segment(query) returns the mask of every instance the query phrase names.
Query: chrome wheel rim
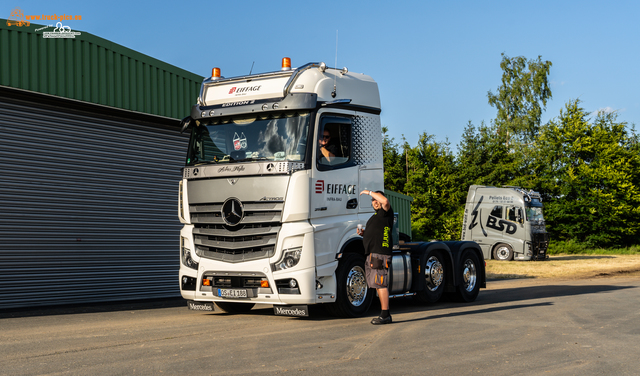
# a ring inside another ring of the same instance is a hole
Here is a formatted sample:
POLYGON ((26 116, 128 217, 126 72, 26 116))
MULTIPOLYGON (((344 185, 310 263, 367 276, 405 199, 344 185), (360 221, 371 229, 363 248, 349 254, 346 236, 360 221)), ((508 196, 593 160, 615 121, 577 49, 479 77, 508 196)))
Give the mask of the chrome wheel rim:
POLYGON ((477 272, 475 263, 471 259, 466 259, 463 265, 463 281, 464 287, 467 292, 472 292, 476 286, 477 278, 477 272))
POLYGON ((431 291, 435 291, 439 288, 443 281, 444 274, 444 270, 442 265, 437 257, 431 256, 427 261, 425 265, 425 276, 427 288, 431 291))
POLYGON ((362 267, 358 266, 354 266, 349 272, 347 278, 346 284, 348 300, 354 306, 359 306, 363 304, 366 298, 367 292, 367 287, 365 273, 362 267))
POLYGON ((497 259, 502 260, 507 260, 509 257, 510 251, 508 247, 506 246, 500 246, 496 251, 496 255, 497 259))

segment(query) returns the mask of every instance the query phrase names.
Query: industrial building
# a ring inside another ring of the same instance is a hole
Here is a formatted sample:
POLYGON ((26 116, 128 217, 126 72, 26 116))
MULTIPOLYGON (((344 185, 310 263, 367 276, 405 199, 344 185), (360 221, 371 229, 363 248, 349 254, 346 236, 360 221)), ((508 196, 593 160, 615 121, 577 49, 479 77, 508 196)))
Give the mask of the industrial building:
POLYGON ((177 214, 178 185, 188 143, 188 134, 180 134, 179 120, 188 114, 198 95, 202 77, 83 31, 71 38, 44 38, 42 25, 8 25, 7 20, 0 21, 0 309, 82 303, 178 297, 179 237, 180 224, 177 214))

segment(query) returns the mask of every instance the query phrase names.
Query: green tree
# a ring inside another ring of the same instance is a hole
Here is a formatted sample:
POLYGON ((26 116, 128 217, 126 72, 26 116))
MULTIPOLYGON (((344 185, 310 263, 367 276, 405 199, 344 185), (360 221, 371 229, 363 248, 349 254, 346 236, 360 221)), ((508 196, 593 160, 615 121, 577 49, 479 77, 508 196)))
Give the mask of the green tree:
POLYGON ((638 151, 638 139, 635 131, 627 132, 626 122, 617 122, 617 114, 600 112, 593 122, 589 121, 587 112, 580 106, 580 101, 576 100, 566 104, 558 119, 543 127, 536 143, 538 152, 535 167, 537 178, 537 187, 546 197, 545 216, 553 238, 560 240, 573 240, 585 243, 590 246, 636 245, 640 239, 640 155, 638 151))
POLYGON ((406 193, 414 198, 412 206, 412 232, 415 239, 422 240, 438 239, 443 240, 459 240, 463 209, 460 203, 461 190, 457 176, 454 156, 450 150, 448 142, 437 142, 432 134, 423 133, 419 138, 417 146, 408 149, 408 181, 406 185, 406 193))
POLYGON ((541 56, 536 60, 528 60, 522 56, 510 58, 503 53, 500 65, 503 71, 502 78, 502 84, 498 87, 496 95, 489 91, 487 95, 489 104, 497 108, 498 112, 495 122, 501 132, 505 132, 508 142, 513 136, 518 141, 526 144, 532 142, 539 130, 542 112, 546 107, 547 101, 553 97, 548 82, 549 71, 552 65, 551 61, 542 61, 541 56))
POLYGON ((383 126, 382 128, 383 138, 383 153, 384 175, 384 185, 386 189, 401 193, 405 193, 406 175, 405 168, 406 164, 405 159, 405 154, 404 150, 401 150, 398 145, 394 143, 394 139, 388 136, 388 128, 383 126))
POLYGON ((486 126, 483 122, 478 130, 470 121, 466 127, 459 145, 457 159, 458 172, 462 187, 465 191, 472 184, 501 186, 512 183, 516 177, 520 168, 519 164, 521 160, 519 153, 508 148, 507 143, 506 133, 501 133, 496 125, 486 126))

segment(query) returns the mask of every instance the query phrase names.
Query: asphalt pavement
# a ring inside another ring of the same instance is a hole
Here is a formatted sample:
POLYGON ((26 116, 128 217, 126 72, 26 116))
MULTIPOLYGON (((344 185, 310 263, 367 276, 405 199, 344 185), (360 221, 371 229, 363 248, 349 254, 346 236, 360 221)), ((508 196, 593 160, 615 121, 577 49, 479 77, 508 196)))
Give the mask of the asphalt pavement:
POLYGON ((0 312, 0 375, 251 375, 255 374, 438 375, 598 375, 602 374, 639 375, 640 363, 637 347, 640 342, 640 277, 618 277, 563 281, 538 279, 490 281, 475 302, 468 304, 445 302, 423 307, 408 299, 390 301, 394 324, 377 326, 370 325, 371 318, 377 316, 380 305, 374 305, 366 318, 341 319, 328 316, 321 307, 314 306, 309 318, 276 317, 268 306, 257 307, 248 314, 232 314, 189 311, 184 301, 177 299, 0 312))

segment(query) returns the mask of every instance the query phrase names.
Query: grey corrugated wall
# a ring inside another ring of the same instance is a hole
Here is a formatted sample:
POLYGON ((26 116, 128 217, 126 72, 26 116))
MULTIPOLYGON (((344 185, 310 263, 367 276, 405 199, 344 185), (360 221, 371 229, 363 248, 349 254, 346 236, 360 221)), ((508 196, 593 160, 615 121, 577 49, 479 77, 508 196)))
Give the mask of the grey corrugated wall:
POLYGON ((37 98, 30 102, 21 102, 0 95, 0 308, 142 299, 178 296, 179 240, 180 225, 177 215, 177 188, 189 136, 179 134, 177 127, 163 126, 123 117, 68 110, 64 104, 45 106, 39 104, 37 98))

